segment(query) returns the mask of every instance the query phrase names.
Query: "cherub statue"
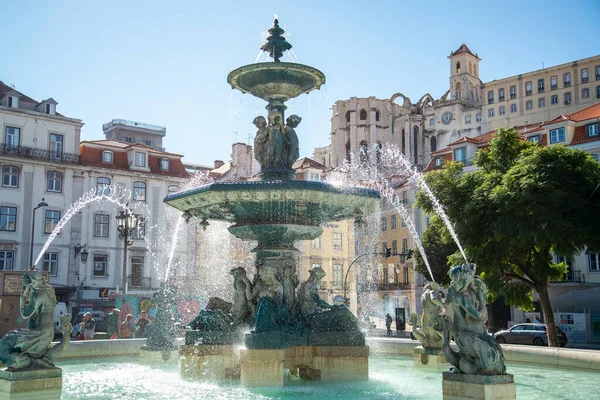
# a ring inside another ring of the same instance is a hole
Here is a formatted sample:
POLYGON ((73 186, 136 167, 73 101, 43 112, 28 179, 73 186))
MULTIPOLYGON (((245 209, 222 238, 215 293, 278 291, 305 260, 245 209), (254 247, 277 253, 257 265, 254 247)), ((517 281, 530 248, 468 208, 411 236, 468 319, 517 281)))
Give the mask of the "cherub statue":
POLYGON ((284 153, 287 158, 287 162, 286 166, 291 169, 294 163, 299 157, 299 144, 298 137, 295 131, 295 129, 299 124, 301 122, 302 118, 297 115, 290 115, 286 120, 284 139, 285 149, 284 153))
POLYGON ((239 267, 231 270, 230 273, 234 279, 233 285, 234 291, 232 313, 233 324, 240 324, 249 322, 253 314, 251 303, 247 296, 247 287, 250 284, 246 276, 245 268, 239 267))
POLYGON ((430 282, 425 285, 423 293, 421 297, 423 312, 422 310, 421 327, 414 327, 413 334, 425 349, 440 351, 443 343, 443 334, 442 334, 444 322, 441 312, 444 305, 444 295, 438 283, 430 282))
POLYGON ((486 287, 482 280, 475 274, 476 268, 475 264, 465 264, 451 268, 449 274, 451 281, 445 303, 447 310, 446 326, 444 330, 443 352, 446 358, 454 367, 450 370, 455 373, 493 375, 504 374, 506 370, 502 350, 498 343, 488 334, 484 324, 487 320, 486 297, 486 287), (459 352, 454 352, 449 345, 452 338, 459 349, 459 352))
POLYGON ((266 168, 267 160, 267 142, 269 138, 269 131, 267 127, 266 119, 262 116, 257 116, 253 121, 253 123, 256 127, 258 129, 254 140, 254 148, 255 158, 259 163, 261 168, 266 168))
POLYGON ((52 347, 52 341, 54 337, 54 308, 57 302, 54 290, 43 277, 41 271, 32 269, 26 272, 23 278, 25 286, 20 298, 20 308, 21 316, 27 320, 27 327, 11 331, 0 340, 0 360, 11 370, 54 368, 53 359, 69 345, 72 328, 70 321, 70 315, 62 315, 61 320, 61 330, 64 339, 58 344, 52 347))

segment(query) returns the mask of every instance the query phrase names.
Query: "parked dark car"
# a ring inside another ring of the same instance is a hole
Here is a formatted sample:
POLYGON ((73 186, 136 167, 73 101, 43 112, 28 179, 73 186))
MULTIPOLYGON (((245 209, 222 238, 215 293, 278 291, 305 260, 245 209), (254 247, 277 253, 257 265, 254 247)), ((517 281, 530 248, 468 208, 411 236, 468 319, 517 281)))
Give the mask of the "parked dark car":
MULTIPOLYGON (((523 323, 525 324, 517 324, 509 329, 496 332, 494 336, 498 343, 518 344, 544 346, 548 346, 547 329, 545 324, 523 323)), ((566 334, 558 327, 556 327, 559 341, 561 347, 564 347, 568 342, 566 334)))

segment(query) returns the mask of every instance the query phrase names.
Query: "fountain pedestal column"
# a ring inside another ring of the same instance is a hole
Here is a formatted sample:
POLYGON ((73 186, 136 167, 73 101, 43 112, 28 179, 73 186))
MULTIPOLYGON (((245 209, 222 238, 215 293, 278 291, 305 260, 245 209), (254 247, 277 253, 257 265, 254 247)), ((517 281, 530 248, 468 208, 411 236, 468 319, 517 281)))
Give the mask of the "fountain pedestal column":
POLYGON ((32 399, 55 400, 60 400, 62 389, 62 370, 58 368, 43 369, 20 371, 8 371, 6 367, 0 370, 0 398, 10 400, 28 400, 32 399))
POLYGON ((444 400, 460 400, 464 399, 485 400, 516 400, 516 389, 513 374, 491 375, 478 375, 444 372, 442 386, 444 400))

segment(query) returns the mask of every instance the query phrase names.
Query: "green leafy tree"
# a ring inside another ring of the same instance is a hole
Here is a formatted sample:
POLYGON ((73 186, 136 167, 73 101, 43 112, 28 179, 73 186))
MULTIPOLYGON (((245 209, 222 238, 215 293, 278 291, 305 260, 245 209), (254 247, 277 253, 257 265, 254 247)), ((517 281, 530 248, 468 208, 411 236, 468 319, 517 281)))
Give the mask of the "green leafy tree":
MULTIPOLYGON (((450 265, 447 258, 459 250, 442 220, 438 217, 432 216, 429 221, 429 228, 424 232, 422 243, 426 255, 434 278, 437 283, 446 286, 450 283, 450 279, 448 275, 450 265)), ((420 252, 416 251, 415 256, 416 265, 414 269, 429 280, 431 280, 430 274, 420 252)))
MULTIPOLYGON (((561 280, 566 272, 566 265, 553 262, 553 254, 572 257, 588 248, 594 250, 600 249, 600 189, 600 167, 588 153, 560 146, 542 147, 522 140, 517 131, 500 129, 489 148, 476 153, 474 162, 478 169, 471 173, 463 173, 461 163, 448 163, 443 170, 427 174, 426 179, 431 188, 444 207, 471 262, 475 262, 489 289, 488 298, 503 293, 508 303, 526 310, 533 308, 532 293, 537 291, 548 328, 549 346, 559 346, 548 290, 548 283, 553 280, 561 280)), ((421 193, 418 197, 419 204, 428 212, 433 213, 432 202, 421 193)))

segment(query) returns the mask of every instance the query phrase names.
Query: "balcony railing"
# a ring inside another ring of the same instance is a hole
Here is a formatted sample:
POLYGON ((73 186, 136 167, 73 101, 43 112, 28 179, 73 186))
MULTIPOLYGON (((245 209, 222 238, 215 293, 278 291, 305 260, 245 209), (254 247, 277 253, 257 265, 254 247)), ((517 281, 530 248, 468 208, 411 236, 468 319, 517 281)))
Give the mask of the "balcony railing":
POLYGON ((15 146, 4 144, 0 144, 0 155, 16 157, 20 157, 39 160, 60 163, 75 164, 79 163, 80 156, 77 154, 53 151, 44 149, 21 146, 15 146))
POLYGON ((411 284, 407 282, 393 282, 389 283, 379 283, 378 285, 378 289, 379 291, 400 290, 410 290, 411 288, 411 284))
POLYGON ((149 277, 128 277, 127 280, 128 286, 129 288, 146 289, 151 289, 152 287, 151 282, 151 278, 149 277))
POLYGON ((559 281, 551 281, 554 283, 566 283, 577 282, 581 283, 582 281, 581 271, 566 271, 568 272, 564 275, 563 280, 559 281))

